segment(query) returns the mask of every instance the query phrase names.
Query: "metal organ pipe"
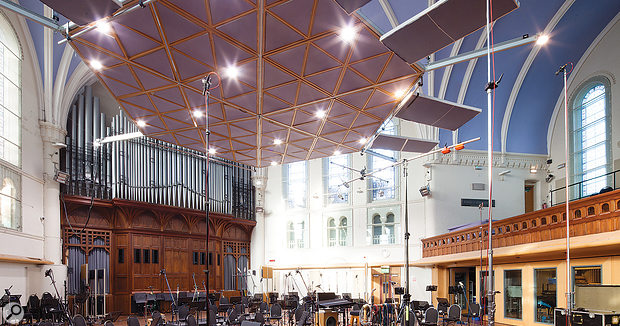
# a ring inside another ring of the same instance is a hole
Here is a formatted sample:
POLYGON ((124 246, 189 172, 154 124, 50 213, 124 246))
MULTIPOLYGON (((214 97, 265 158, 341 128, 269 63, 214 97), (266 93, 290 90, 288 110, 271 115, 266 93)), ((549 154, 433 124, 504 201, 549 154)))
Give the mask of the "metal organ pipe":
POLYGON ((112 117, 108 123, 100 100, 92 95, 92 89, 86 86, 77 97, 72 107, 69 131, 66 169, 70 170, 71 182, 63 191, 73 194, 87 196, 94 193, 98 198, 108 199, 115 198, 146 202, 200 210, 206 209, 205 188, 208 187, 210 211, 228 214, 241 218, 253 218, 251 169, 239 164, 216 158, 207 163, 206 158, 203 153, 147 137, 107 143, 95 149, 92 141, 110 136, 134 132, 139 130, 123 111, 112 117), (208 185, 205 176, 208 163, 211 173, 208 185))

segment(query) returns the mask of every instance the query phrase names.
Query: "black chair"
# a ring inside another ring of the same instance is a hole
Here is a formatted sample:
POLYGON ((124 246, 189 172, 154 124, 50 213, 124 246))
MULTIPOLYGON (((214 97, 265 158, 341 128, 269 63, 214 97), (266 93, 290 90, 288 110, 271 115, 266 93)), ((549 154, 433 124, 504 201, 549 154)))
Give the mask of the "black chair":
POLYGON ((296 308, 294 314, 295 322, 299 324, 299 322, 303 314, 304 310, 304 306, 300 306, 296 308))
POLYGON ((226 323, 226 324, 231 325, 238 325, 240 322, 240 312, 238 309, 234 308, 230 308, 227 314, 226 323))
POLYGON ((160 312, 156 311, 154 311, 151 316, 152 320, 151 325, 156 326, 162 325, 163 324, 163 320, 160 312))
POLYGON ((32 324, 34 320, 40 321, 41 317, 41 310, 40 301, 37 295, 33 294, 33 295, 29 296, 26 307, 25 307, 24 311, 25 311, 23 319, 31 324, 32 324))
POLYGON ((420 325, 425 326, 436 326, 438 322, 438 320, 439 314, 437 309, 433 307, 429 307, 425 312, 424 315, 424 319, 420 324, 420 325))
POLYGON ((447 299, 445 298, 437 298, 438 306, 437 304, 437 309, 439 314, 444 315, 447 313, 449 307, 449 303, 447 299))
POLYGON ((46 321, 38 323, 38 326, 53 326, 52 322, 46 321))
POLYGON ((265 318, 264 315, 261 311, 257 311, 255 315, 254 321, 258 322, 262 324, 266 323, 265 322, 265 318))
POLYGON ((190 310, 188 305, 183 305, 179 307, 178 314, 179 321, 185 321, 186 319, 189 314, 190 310))
POLYGON ((188 315, 185 320, 186 320, 186 325, 189 326, 198 326, 197 322, 194 316, 192 315, 188 315))
POLYGON ((263 301, 262 301, 259 306, 259 311, 264 314, 268 313, 269 307, 267 303, 263 301))
POLYGON ((307 311, 303 310, 299 319, 298 321, 297 319, 297 326, 311 325, 310 324, 310 313, 307 311))
POLYGON ((81 315, 78 314, 73 317, 73 325, 76 326, 87 326, 87 324, 85 318, 81 315))
POLYGON ((139 321, 136 316, 130 316, 127 320, 127 326, 141 326, 139 321))
POLYGON ((58 321, 62 319, 63 312, 60 306, 60 303, 57 298, 53 297, 49 292, 44 292, 41 299, 41 304, 42 318, 47 320, 58 321))
MULTIPOLYGON (((469 319, 472 318, 472 319, 475 318, 480 317, 480 312, 481 308, 479 303, 471 303, 469 306, 468 313, 463 315, 464 316, 469 319)), ((469 320, 468 323, 469 325, 469 320)))
POLYGON ((271 307, 269 319, 271 322, 271 320, 275 320, 278 322, 278 326, 282 318, 282 307, 277 303, 276 303, 271 306, 271 307))
POLYGON ((114 326, 114 323, 113 322, 108 320, 108 322, 107 320, 104 324, 104 326, 114 326))
POLYGON ((443 319, 444 323, 456 323, 461 321, 461 308, 459 305, 453 304, 449 307, 447 317, 443 319))
POLYGON ((139 311, 141 315, 146 316, 146 315, 147 293, 136 293, 133 295, 134 303, 135 301, 137 307, 137 311, 139 311))

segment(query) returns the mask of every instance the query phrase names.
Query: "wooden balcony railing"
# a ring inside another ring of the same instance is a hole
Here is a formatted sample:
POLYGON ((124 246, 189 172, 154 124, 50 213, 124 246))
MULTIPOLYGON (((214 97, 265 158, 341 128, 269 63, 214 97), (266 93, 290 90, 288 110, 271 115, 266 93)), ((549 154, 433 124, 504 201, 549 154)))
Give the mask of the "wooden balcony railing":
MULTIPOLYGON (((565 204, 552 207, 493 222, 493 244, 494 248, 566 238, 566 222, 565 204)), ((620 230, 620 189, 610 192, 570 202, 570 237, 579 236, 620 230)), ((428 238, 422 240, 423 248, 423 257, 429 257, 462 253, 488 248, 488 223, 481 226, 477 226, 428 238)))

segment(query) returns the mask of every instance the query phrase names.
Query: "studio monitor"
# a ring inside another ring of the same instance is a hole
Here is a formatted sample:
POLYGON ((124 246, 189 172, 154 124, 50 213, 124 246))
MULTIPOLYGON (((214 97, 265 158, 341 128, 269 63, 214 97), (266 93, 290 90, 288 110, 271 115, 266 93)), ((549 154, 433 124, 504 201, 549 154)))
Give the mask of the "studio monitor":
POLYGON ((320 311, 318 314, 318 325, 321 326, 337 326, 338 324, 338 313, 334 311, 326 310, 324 311, 320 311))

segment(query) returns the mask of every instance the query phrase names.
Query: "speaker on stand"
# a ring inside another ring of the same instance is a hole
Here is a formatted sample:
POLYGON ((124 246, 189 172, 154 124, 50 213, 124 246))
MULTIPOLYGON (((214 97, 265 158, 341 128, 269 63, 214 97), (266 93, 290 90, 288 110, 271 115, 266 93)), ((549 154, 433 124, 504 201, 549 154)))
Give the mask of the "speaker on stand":
POLYGON ((318 326, 338 326, 338 312, 333 311, 329 310, 322 310, 318 312, 318 326))

